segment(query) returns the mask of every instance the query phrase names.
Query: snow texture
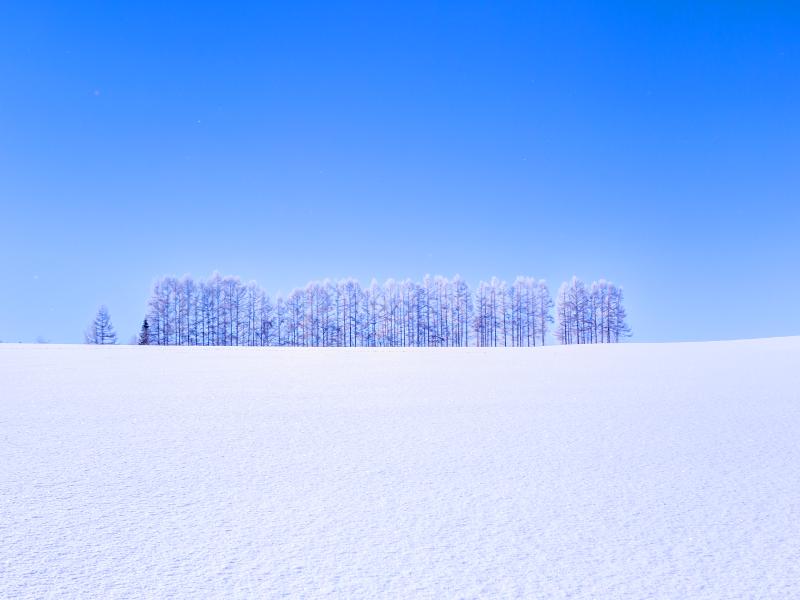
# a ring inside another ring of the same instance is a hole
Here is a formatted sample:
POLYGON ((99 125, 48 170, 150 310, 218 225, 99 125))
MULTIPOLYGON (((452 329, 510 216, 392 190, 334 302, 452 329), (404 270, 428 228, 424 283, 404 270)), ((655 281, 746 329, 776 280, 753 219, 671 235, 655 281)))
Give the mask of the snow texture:
POLYGON ((254 597, 443 598, 800 598, 800 337, 750 341, 656 345, 634 344, 518 349, 348 349, 207 348, 0 345, 0 598, 254 597))

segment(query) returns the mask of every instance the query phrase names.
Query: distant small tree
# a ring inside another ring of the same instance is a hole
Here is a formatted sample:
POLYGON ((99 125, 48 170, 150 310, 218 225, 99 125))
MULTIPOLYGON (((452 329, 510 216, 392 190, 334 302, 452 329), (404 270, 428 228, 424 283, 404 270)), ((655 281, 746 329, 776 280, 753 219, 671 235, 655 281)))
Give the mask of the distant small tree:
POLYGON ((142 324, 138 340, 138 345, 149 345, 150 341, 150 327, 146 318, 145 318, 142 324))
POLYGON ((85 336, 85 340, 87 344, 116 344, 117 338, 107 307, 101 305, 94 320, 87 329, 85 336))

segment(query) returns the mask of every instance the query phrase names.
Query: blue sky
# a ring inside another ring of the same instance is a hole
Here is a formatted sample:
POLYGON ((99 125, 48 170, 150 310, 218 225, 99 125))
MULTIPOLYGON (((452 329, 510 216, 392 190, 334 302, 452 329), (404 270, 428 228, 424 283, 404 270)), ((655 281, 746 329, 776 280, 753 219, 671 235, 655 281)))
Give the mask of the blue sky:
POLYGON ((136 333, 154 277, 169 274, 237 274, 277 293, 323 277, 398 278, 460 273, 473 284, 492 275, 510 279, 520 273, 548 279, 553 289, 573 274, 588 280, 606 277, 624 286, 635 341, 698 340, 800 334, 800 9, 796 3, 752 2, 362 3, 171 3, 11 3, 0 4, 0 278, 0 340, 78 342, 99 304, 106 303, 123 341, 136 333))

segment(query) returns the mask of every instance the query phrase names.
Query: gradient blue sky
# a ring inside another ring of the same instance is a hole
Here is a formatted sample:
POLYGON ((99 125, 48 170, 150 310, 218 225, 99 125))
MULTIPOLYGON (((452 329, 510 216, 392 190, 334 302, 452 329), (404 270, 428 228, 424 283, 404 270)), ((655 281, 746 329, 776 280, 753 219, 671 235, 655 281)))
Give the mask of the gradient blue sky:
POLYGON ((321 277, 398 278, 460 273, 473 284, 486 277, 525 274, 548 279, 553 289, 574 273, 589 281, 603 276, 624 285, 635 341, 698 340, 800 334, 800 4, 785 2, 706 2, 334 3, 30 3, 0 3, 0 278, 0 340, 77 342, 100 302, 108 305, 123 342, 137 332, 153 278, 166 274, 237 274, 277 293, 321 277))

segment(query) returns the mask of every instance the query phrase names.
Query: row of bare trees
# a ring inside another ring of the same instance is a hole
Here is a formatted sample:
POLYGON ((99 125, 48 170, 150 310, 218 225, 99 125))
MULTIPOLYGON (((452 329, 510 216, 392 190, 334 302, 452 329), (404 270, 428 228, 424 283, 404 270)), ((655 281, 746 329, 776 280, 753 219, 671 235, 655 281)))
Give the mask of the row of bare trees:
MULTIPOLYGON (((375 281, 365 288, 353 279, 315 281, 273 301, 255 282, 244 283, 238 278, 214 273, 209 279, 196 281, 190 277, 164 277, 154 284, 140 343, 167 345, 320 346, 440 347, 457 346, 528 346, 545 345, 551 324, 553 303, 546 282, 529 277, 519 277, 510 285, 496 278, 480 283, 474 295, 462 277, 426 276, 421 282, 389 280, 382 284, 375 281)), ((560 321, 555 335, 563 343, 585 343, 585 336, 560 336, 560 321)), ((598 336, 590 341, 620 341, 622 330, 616 329, 608 336, 598 336)))

